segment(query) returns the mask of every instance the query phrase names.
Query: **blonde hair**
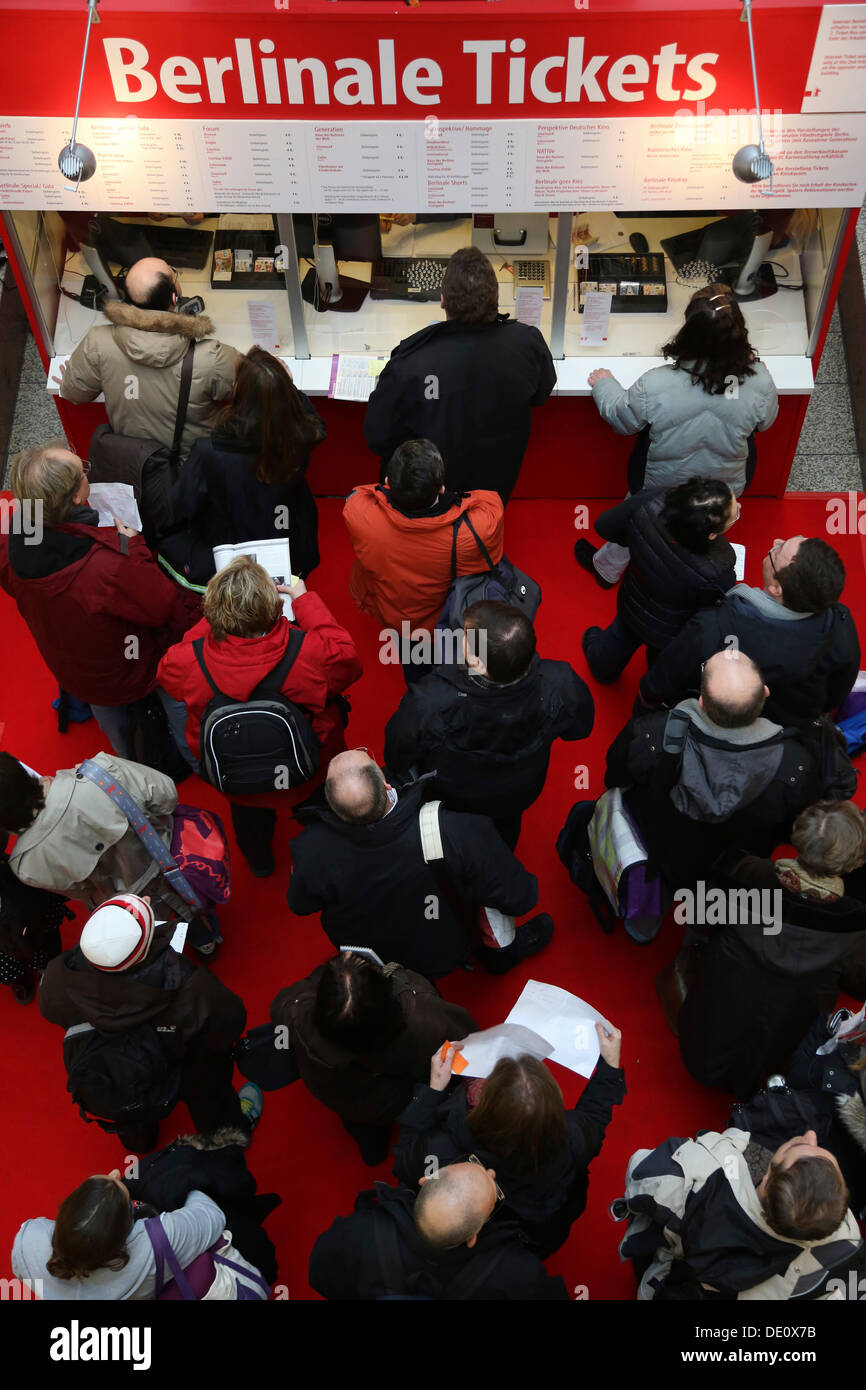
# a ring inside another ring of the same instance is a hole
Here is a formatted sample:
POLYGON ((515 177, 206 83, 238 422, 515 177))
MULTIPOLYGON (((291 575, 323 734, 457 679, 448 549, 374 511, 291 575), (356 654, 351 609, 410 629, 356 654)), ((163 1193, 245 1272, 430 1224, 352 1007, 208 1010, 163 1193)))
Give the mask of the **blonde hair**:
POLYGON ((70 458, 56 458, 58 452, 71 453, 65 439, 60 438, 39 447, 24 449, 13 458, 10 474, 10 488, 18 502, 31 501, 41 505, 45 525, 60 524, 68 518, 73 508, 73 499, 84 477, 70 458))
POLYGON ((282 614, 282 598, 268 572, 248 556, 239 556, 209 580, 203 603, 203 610, 215 640, 221 640, 227 636, 250 637, 270 631, 282 614))
POLYGON ((795 820, 791 835, 791 841, 802 864, 820 875, 838 876, 851 872, 866 862, 866 820, 862 811, 851 801, 820 801, 804 809, 795 820))

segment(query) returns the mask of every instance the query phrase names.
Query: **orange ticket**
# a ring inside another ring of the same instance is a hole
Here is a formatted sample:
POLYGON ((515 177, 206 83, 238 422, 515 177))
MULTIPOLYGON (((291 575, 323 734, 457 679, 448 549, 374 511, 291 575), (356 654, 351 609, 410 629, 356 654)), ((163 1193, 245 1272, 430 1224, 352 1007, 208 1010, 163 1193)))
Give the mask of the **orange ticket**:
MULTIPOLYGON (((458 1074, 462 1073, 468 1065, 468 1063, 459 1051, 455 1051, 452 1066, 453 1073, 458 1074)), ((454 1045, 447 1041, 443 1044, 440 1055, 443 1061, 445 1060, 448 1048, 454 1045)))

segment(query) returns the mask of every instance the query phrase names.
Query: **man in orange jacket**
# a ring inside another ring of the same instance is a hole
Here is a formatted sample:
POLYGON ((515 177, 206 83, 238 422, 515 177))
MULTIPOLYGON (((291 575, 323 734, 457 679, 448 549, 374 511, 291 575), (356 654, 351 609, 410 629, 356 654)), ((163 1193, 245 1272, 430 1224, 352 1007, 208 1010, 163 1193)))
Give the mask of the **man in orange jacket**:
POLYGON ((454 577, 486 570, 486 562, 467 522, 471 523, 495 565, 502 558, 504 506, 497 492, 478 490, 463 494, 445 492, 444 461, 434 443, 422 438, 400 445, 390 460, 384 484, 364 484, 350 494, 343 513, 356 556, 350 579, 350 592, 359 608, 383 625, 382 640, 399 646, 407 683, 422 677, 430 668, 435 647, 430 641, 410 652, 410 636, 432 633, 454 577))

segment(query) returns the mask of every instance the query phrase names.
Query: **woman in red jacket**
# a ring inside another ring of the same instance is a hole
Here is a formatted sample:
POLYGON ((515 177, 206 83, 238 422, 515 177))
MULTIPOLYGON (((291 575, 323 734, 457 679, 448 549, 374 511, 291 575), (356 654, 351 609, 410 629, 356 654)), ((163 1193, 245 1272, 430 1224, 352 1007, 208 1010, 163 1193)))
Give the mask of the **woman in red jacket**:
POLYGON ((330 759, 345 748, 341 707, 335 698, 361 676, 362 667, 351 635, 337 623, 320 597, 309 592, 301 579, 291 587, 277 586, 264 569, 248 557, 242 555, 210 579, 204 599, 204 619, 186 633, 182 641, 168 650, 157 669, 160 687, 187 706, 187 741, 198 757, 201 721, 213 692, 194 652, 192 643, 203 637, 202 657, 214 684, 223 695, 246 702, 258 684, 282 662, 293 626, 304 632, 300 649, 282 685, 282 693, 307 713, 320 747, 318 771, 300 786, 267 794, 230 798, 230 806, 237 842, 255 876, 266 877, 275 870, 272 845, 278 807, 292 807, 306 799, 323 780, 330 759), (284 617, 282 594, 291 596, 294 615, 293 625, 284 617))

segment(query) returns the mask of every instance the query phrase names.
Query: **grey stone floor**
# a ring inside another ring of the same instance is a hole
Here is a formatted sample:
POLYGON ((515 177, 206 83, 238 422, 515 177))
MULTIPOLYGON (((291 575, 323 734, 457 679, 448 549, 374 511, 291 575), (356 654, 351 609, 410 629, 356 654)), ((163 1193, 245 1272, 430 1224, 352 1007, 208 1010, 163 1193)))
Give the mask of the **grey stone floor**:
POLYGON ((836 491, 861 490, 862 484, 859 458, 857 451, 844 345, 837 308, 834 312, 816 379, 816 383, 805 418, 793 464, 788 486, 791 491, 836 491))

